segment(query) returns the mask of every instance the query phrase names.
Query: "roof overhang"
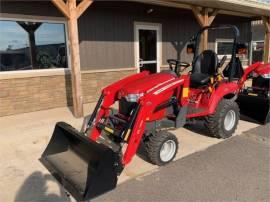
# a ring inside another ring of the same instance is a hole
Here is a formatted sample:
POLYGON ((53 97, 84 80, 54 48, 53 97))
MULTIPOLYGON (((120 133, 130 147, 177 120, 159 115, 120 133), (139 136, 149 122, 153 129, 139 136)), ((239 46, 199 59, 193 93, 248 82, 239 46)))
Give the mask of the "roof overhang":
POLYGON ((216 1, 210 0, 200 0, 202 1, 194 0, 151 0, 147 1, 139 0, 135 0, 135 1, 149 4, 165 6, 186 9, 191 9, 190 7, 191 5, 195 6, 206 7, 216 9, 220 9, 220 14, 224 14, 231 15, 247 17, 252 18, 257 18, 260 16, 270 16, 270 4, 257 0, 214 0, 216 1))

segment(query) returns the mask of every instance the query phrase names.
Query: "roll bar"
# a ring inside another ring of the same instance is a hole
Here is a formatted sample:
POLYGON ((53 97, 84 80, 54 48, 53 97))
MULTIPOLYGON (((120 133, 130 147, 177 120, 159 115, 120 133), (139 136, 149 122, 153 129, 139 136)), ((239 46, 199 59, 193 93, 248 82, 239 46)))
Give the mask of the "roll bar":
MULTIPOLYGON (((226 24, 224 25, 210 26, 206 26, 199 30, 196 34, 190 41, 196 42, 195 43, 195 49, 194 56, 193 60, 192 65, 194 65, 196 57, 198 56, 199 48, 199 43, 201 39, 201 35, 204 31, 209 30, 227 29, 233 30, 232 31, 234 36, 233 37, 233 44, 231 61, 231 65, 235 66, 236 54, 238 39, 238 38, 240 35, 239 29, 235 26, 233 25, 226 24)), ((230 73, 229 81, 230 80, 234 74, 235 68, 232 68, 232 70, 230 73)))

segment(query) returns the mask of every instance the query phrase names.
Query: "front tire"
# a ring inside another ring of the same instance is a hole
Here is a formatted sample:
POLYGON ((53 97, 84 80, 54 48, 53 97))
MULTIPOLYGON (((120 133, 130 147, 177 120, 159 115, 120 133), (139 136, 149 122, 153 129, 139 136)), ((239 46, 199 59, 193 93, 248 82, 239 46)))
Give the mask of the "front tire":
POLYGON ((172 161, 176 155, 176 154, 178 150, 178 141, 175 135, 172 134, 166 131, 161 131, 152 136, 151 135, 145 144, 146 151, 150 161, 154 164, 160 166, 165 165, 172 161))
POLYGON ((224 139, 231 137, 232 135, 235 131, 237 127, 239 120, 240 115, 239 110, 239 108, 236 102, 232 100, 228 99, 222 99, 219 103, 214 114, 210 115, 206 117, 205 124, 211 136, 224 139))

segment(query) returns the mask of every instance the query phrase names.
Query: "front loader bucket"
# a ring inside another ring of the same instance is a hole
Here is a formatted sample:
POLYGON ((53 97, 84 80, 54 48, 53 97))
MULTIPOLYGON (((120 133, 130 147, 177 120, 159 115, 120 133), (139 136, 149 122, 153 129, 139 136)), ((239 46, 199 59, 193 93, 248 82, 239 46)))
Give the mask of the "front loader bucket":
POLYGON ((269 122, 270 116, 270 99, 266 97, 260 96, 255 96, 244 94, 240 94, 237 100, 237 102, 240 108, 240 112, 242 116, 244 116, 245 119, 252 120, 260 123, 265 124, 268 122, 269 122))
POLYGON ((103 144, 99 144, 82 135, 76 130, 66 123, 61 122, 56 124, 52 137, 40 160, 42 163, 66 190, 78 201, 83 201, 88 200, 115 188, 117 183, 117 172, 115 167, 117 160, 117 154, 103 144))

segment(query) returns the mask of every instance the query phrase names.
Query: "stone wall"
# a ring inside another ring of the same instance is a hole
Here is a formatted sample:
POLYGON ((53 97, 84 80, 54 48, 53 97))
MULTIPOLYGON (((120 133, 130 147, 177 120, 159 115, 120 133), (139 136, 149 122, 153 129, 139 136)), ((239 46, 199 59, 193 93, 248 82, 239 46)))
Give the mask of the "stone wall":
POLYGON ((135 73, 135 70, 130 70, 128 71, 113 71, 94 73, 86 73, 82 74, 83 93, 84 103, 94 102, 95 101, 100 97, 100 93, 101 89, 110 84, 116 81, 134 73, 135 73))
MULTIPOLYGON (((49 76, 44 76, 25 78, 3 79, 0 80, 0 116, 3 116, 28 112, 29 112, 67 106, 73 105, 72 104, 71 79, 69 74, 65 75, 49 76)), ((95 102, 99 98, 100 94, 100 90, 105 86, 111 83, 135 72, 134 70, 125 70, 121 71, 113 71, 94 73, 82 73, 82 86, 84 99, 84 103, 95 102)))

